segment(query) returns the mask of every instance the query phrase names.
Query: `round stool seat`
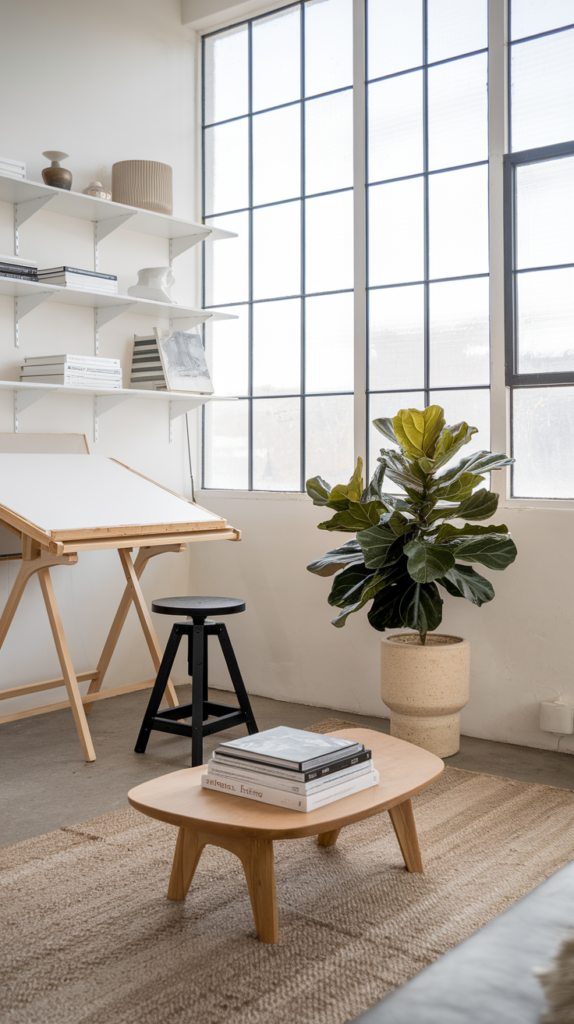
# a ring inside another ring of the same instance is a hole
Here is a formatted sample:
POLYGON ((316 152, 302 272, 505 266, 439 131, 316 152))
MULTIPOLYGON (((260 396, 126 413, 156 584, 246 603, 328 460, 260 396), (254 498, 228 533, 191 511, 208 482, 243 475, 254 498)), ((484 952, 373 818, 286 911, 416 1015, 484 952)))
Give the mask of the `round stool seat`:
POLYGON ((197 619, 215 615, 225 615, 243 612, 246 606, 244 601, 240 599, 214 596, 177 596, 169 598, 159 599, 152 602, 152 611, 162 614, 171 615, 185 615, 197 619))

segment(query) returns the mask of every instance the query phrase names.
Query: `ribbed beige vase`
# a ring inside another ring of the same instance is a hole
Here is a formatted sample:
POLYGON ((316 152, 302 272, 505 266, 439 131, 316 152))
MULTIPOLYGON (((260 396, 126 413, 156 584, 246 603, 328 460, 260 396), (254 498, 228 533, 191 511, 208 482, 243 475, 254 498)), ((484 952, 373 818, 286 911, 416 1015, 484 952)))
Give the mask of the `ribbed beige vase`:
POLYGON ((112 197, 114 202, 137 207, 171 216, 173 212, 173 174, 171 166, 156 161, 136 160, 127 160, 112 164, 112 197))
POLYGON ((447 757, 457 753, 460 745, 460 710, 467 704, 469 696, 470 653, 469 642, 459 637, 442 634, 428 634, 425 645, 421 644, 418 633, 392 635, 381 639, 381 697, 390 710, 391 735, 412 743, 430 751, 440 757, 447 757))

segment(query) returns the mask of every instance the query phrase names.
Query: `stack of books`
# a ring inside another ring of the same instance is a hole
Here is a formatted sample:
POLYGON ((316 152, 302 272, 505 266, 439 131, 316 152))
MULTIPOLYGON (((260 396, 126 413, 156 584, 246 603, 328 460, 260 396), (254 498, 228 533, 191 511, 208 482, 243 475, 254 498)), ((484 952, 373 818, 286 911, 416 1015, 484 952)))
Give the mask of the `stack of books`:
POLYGON ((24 162, 5 157, 0 157, 0 174, 4 176, 8 176, 20 179, 26 179, 26 165, 24 162))
POLYGON ((81 269, 63 266, 38 270, 38 277, 40 281, 60 286, 106 294, 117 294, 117 276, 109 275, 81 269))
POLYGON ((73 387, 91 387, 115 389, 122 389, 122 373, 119 359, 62 354, 32 357, 26 358, 21 368, 21 381, 62 385, 73 387))
POLYGON ((37 262, 20 258, 21 257, 0 255, 0 277, 26 281, 38 283, 37 262))
POLYGON ((215 751, 201 780, 203 788, 304 812, 311 811, 378 784, 380 775, 373 765, 371 750, 365 750, 363 743, 281 726, 254 735, 222 743, 215 751))
POLYGON ((139 336, 135 335, 130 378, 130 386, 135 389, 158 391, 164 391, 168 390, 156 336, 139 336))

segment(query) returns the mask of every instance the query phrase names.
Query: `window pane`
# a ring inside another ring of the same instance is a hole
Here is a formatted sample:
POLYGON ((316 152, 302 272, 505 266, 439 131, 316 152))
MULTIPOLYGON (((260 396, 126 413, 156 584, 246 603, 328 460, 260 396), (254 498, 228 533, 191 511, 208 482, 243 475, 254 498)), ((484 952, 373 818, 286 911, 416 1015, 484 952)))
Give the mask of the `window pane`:
POLYGON ((205 65, 204 123, 208 124, 247 114, 248 110, 248 27, 244 25, 205 39, 204 61, 205 65))
POLYGON ((353 293, 311 297, 306 300, 306 338, 305 342, 306 364, 306 389, 308 393, 343 391, 353 390, 354 368, 353 337, 353 293))
POLYGON ((306 289, 308 293, 353 288, 353 193, 350 191, 306 200, 306 289))
POLYGON ((255 490, 282 490, 291 491, 300 489, 300 398, 275 398, 273 399, 254 399, 253 404, 253 486, 255 490))
POLYGON ((516 167, 516 267, 521 268, 555 265, 574 262, 574 157, 564 157, 516 167))
POLYGON ((367 17, 368 76, 369 80, 420 66, 423 60, 422 0, 368 0, 367 17))
POLYGON ((574 136, 574 76, 572 72, 574 61, 574 29, 512 46, 511 51, 511 89, 512 101, 511 124, 512 151, 517 151, 571 140, 574 136))
POLYGON ((247 301, 249 297, 248 290, 249 216, 248 212, 205 220, 212 226, 235 232, 239 237, 205 243, 205 303, 207 306, 247 301))
POLYGON ((517 307, 518 373, 544 373, 574 371, 574 268, 518 274, 516 279, 517 307))
POLYGON ((299 299, 266 303, 254 303, 253 308, 253 395, 277 395, 298 393, 300 389, 301 361, 300 336, 301 330, 301 303, 299 299))
POLYGON ((422 280, 424 273, 424 198, 422 177, 409 180, 371 187, 369 192, 369 285, 378 285, 422 280))
POLYGON ((253 110, 267 109, 300 98, 301 93, 300 70, 300 10, 298 6, 280 12, 267 18, 259 19, 253 22, 252 37, 252 82, 253 110))
POLYGON ((429 166, 430 170, 471 163, 488 159, 487 58, 487 53, 451 62, 430 68, 428 72, 429 108, 429 166))
POLYGON ((487 5, 486 0, 474 0, 464 3, 459 0, 428 0, 428 61, 431 63, 484 48, 488 46, 487 5))
POLYGON ((574 24, 574 0, 521 0, 511 0, 510 8, 511 14, 511 39, 517 39, 558 28, 570 24, 574 24))
POLYGON ((306 458, 305 475, 307 479, 319 475, 334 485, 338 483, 346 483, 352 475, 354 464, 353 418, 353 396, 330 396, 312 397, 306 399, 306 458))
POLYGON ((489 384, 489 282, 487 277, 462 281, 444 282, 430 285, 430 323, 429 327, 430 343, 430 384, 435 387, 489 384))
POLYGON ((300 118, 300 106, 298 104, 253 117, 253 204, 258 205, 301 196, 300 118))
POLYGON ((374 390, 424 386, 424 285, 376 290, 369 293, 369 389, 374 390))
POLYGON ((226 307, 225 313, 237 315, 238 319, 207 322, 205 326, 206 356, 214 384, 214 390, 217 395, 227 395, 240 396, 248 394, 248 341, 249 307, 245 306, 226 307))
MULTIPOLYGON (((396 447, 372 425, 375 419, 384 417, 393 418, 400 410, 409 408, 424 409, 425 405, 424 392, 396 392, 384 394, 373 394, 369 396, 369 473, 371 477, 377 465, 377 459, 382 448, 392 448, 396 447)), ((392 493, 397 493, 401 489, 395 484, 386 479, 383 487, 392 493)))
POLYGON ((443 278, 488 272, 489 259, 488 246, 488 169, 486 165, 446 173, 431 175, 429 179, 430 278, 443 278))
POLYGON ((353 24, 352 17, 352 0, 313 0, 305 4, 305 92, 307 96, 325 92, 351 85, 353 80, 352 61, 353 24))
MULTIPOLYGON (((253 290, 255 299, 268 298, 300 294, 301 289, 300 272, 300 201, 254 210, 253 215, 253 290)), ((221 243, 222 248, 228 243, 221 243)))
POLYGON ((368 88, 368 181, 379 181, 419 173, 423 171, 423 87, 422 70, 371 84, 368 88))
POLYGON ((572 457, 572 437, 574 433, 574 388, 569 387, 517 389, 513 390, 513 454, 516 460, 513 470, 513 496, 517 497, 574 499, 574 461, 572 457))
POLYGON ((248 487, 248 401, 226 402, 211 401, 205 406, 204 473, 204 485, 209 488, 244 489, 248 487))
POLYGON ((436 404, 443 407, 447 424, 453 425, 460 422, 465 421, 470 425, 478 428, 478 433, 472 436, 471 441, 460 451, 460 458, 469 455, 476 451, 490 449, 490 392, 487 388, 483 390, 437 391, 430 391, 430 404, 436 404))
POLYGON ((307 195, 316 193, 351 187, 353 183, 353 160, 352 139, 353 125, 352 90, 305 102, 306 167, 305 191, 307 195))
POLYGON ((246 118, 212 128, 206 129, 204 134, 205 148, 205 208, 207 214, 237 210, 247 207, 249 202, 248 173, 248 119, 246 118))

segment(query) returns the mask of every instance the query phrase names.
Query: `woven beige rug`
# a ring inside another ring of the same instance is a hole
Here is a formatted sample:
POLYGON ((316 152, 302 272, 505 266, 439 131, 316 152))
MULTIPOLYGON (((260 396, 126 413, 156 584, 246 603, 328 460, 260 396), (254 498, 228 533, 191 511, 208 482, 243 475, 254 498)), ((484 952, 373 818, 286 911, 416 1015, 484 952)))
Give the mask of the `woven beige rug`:
MULTIPOLYGON (((10 1024, 344 1024, 493 918, 571 859, 574 848, 574 794, 568 791, 450 768, 413 802, 426 875, 407 874, 386 813, 343 829, 336 847, 322 849, 313 838, 275 843, 280 938, 276 947, 258 943, 240 861, 222 849, 206 847, 186 902, 167 901, 166 894, 176 830, 128 808, 0 850, 3 884, 0 971, 0 1019, 10 1024)), ((323 732, 351 725, 337 719, 321 724, 323 732)))

